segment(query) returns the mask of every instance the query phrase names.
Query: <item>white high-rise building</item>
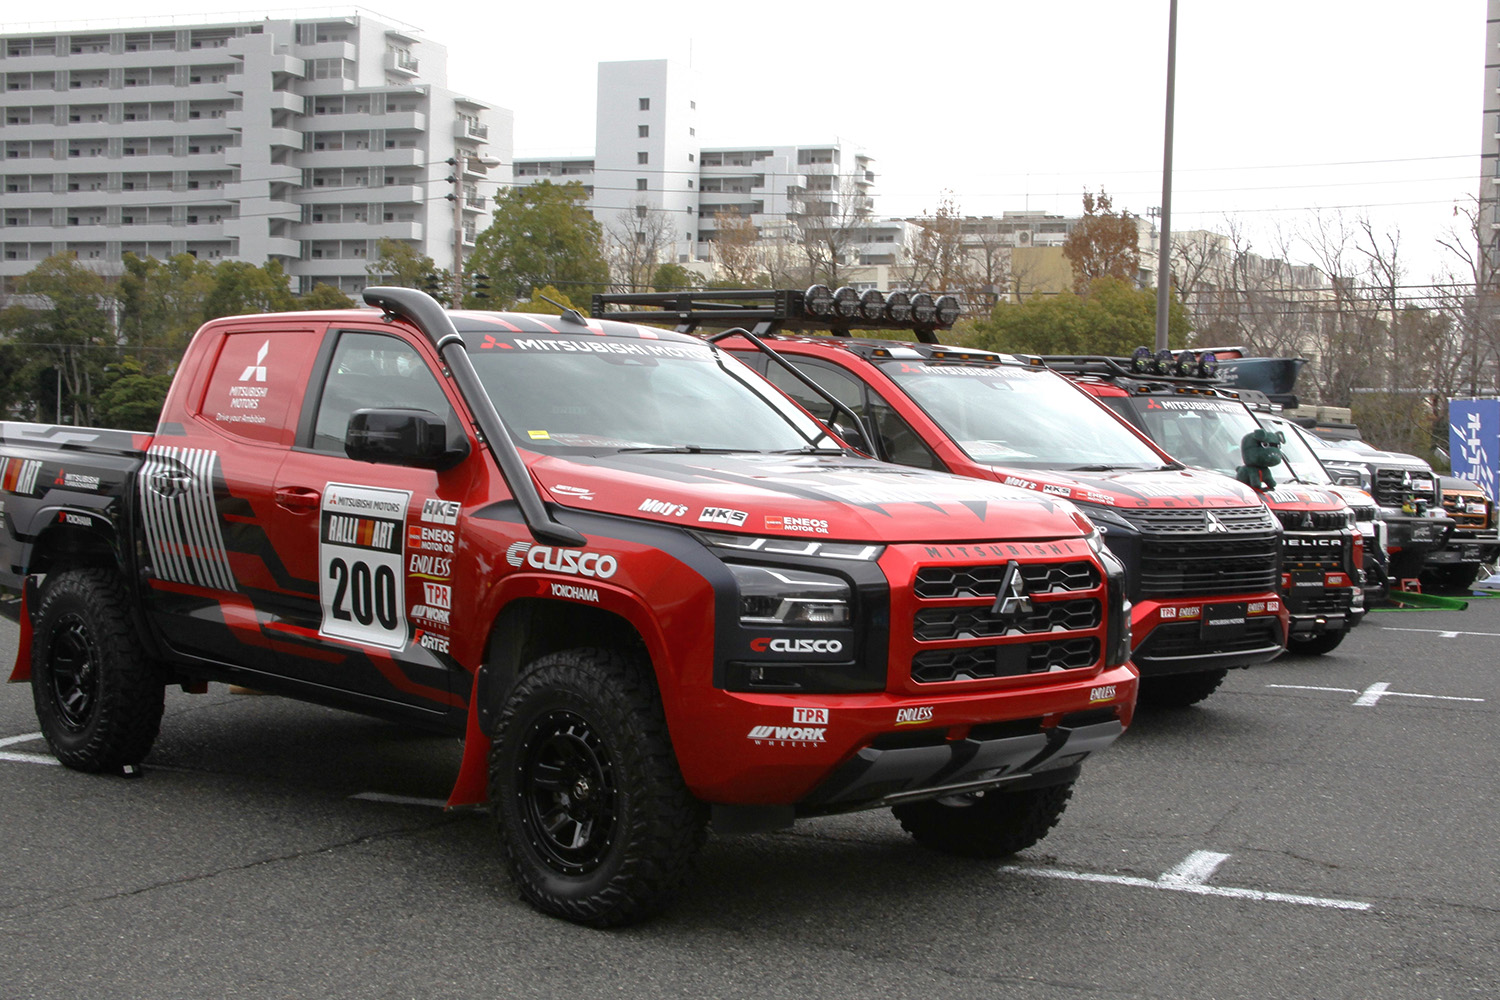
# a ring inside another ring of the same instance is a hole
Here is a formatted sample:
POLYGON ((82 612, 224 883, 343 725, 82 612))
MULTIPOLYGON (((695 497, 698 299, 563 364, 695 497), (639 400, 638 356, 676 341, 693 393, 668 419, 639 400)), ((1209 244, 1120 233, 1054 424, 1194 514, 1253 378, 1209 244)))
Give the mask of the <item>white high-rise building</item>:
POLYGON ((697 72, 664 59, 599 63, 594 152, 593 156, 524 158, 513 162, 515 184, 581 182, 589 193, 588 206, 601 226, 619 231, 632 218, 657 210, 673 225, 674 260, 709 260, 716 228, 714 216, 731 208, 752 219, 763 235, 774 236, 790 219, 813 223, 824 219, 846 226, 873 219, 874 160, 855 144, 841 140, 809 145, 764 144, 703 148, 698 137, 697 72))
POLYGON ((365 270, 381 237, 402 240, 447 268, 453 261, 457 231, 469 245, 488 223, 488 199, 480 192, 484 158, 511 158, 512 113, 446 90, 446 49, 405 26, 358 14, 315 19, 71 29, 0 35, 0 211, 0 277, 23 274, 53 252, 73 251, 105 273, 118 272, 123 253, 162 258, 185 252, 204 260, 283 261, 298 292, 324 281, 352 294, 370 283, 365 270), (449 178, 460 158, 466 164, 457 228, 449 178))

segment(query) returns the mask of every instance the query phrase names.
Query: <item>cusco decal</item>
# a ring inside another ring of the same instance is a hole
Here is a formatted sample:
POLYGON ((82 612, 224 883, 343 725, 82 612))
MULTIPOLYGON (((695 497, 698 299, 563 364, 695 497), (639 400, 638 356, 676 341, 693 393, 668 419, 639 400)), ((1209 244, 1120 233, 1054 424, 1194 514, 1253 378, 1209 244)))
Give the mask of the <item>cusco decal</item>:
POLYGON ((592 552, 535 545, 528 542, 515 542, 506 551, 507 562, 514 567, 529 566, 533 568, 591 578, 608 579, 614 575, 618 565, 615 557, 592 552))
POLYGON ((150 447, 139 477, 143 527, 152 568, 158 578, 184 584, 232 592, 238 590, 229 563, 215 502, 214 486, 219 474, 218 452, 192 448, 150 447))
POLYGON ((320 598, 323 613, 319 635, 395 650, 403 649, 407 639, 404 591, 405 519, 411 492, 329 482, 323 495, 319 540, 320 598))

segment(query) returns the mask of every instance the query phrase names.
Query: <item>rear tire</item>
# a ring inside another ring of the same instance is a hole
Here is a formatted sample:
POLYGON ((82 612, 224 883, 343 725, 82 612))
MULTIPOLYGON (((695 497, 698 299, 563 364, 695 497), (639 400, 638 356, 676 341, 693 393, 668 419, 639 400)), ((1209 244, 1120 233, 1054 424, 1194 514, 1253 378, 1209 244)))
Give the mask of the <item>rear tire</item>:
POLYGON ((600 928, 637 922, 664 909, 685 882, 706 836, 707 808, 690 794, 680 773, 657 692, 647 666, 638 659, 605 649, 575 649, 542 657, 525 667, 498 720, 490 761, 490 800, 511 876, 527 900, 544 913, 600 928))
POLYGON ((924 847, 944 853, 973 858, 1002 858, 1028 848, 1043 839, 1060 818, 1072 793, 1072 781, 1063 784, 1011 792, 994 790, 894 806, 892 811, 905 831, 924 847))
POLYGON ((1334 632, 1328 632, 1303 638, 1294 635, 1290 638, 1287 649, 1289 654, 1311 656, 1327 654, 1341 644, 1347 632, 1341 630, 1334 632))
POLYGON ((117 575, 101 568, 62 571, 47 578, 34 619, 31 658, 33 702, 43 735, 57 758, 68 767, 87 772, 116 771, 145 759, 158 733, 164 706, 164 675, 143 651, 127 609, 127 600, 117 575))
POLYGON ((1216 691, 1227 675, 1227 669, 1141 678, 1138 700, 1141 705, 1154 708, 1184 708, 1200 702, 1216 691))

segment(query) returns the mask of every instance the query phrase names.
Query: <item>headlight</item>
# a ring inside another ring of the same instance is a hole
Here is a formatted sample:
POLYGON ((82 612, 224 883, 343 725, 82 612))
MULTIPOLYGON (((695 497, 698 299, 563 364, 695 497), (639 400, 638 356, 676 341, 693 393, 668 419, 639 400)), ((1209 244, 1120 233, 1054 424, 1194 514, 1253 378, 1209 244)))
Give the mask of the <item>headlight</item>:
POLYGON ((1073 502, 1087 517, 1098 531, 1106 535, 1118 532, 1133 532, 1137 530, 1124 516, 1106 506, 1086 503, 1075 500, 1073 502))
POLYGON ((792 568, 727 563, 739 590, 739 613, 742 624, 834 627, 847 626, 851 621, 849 585, 841 578, 792 568))

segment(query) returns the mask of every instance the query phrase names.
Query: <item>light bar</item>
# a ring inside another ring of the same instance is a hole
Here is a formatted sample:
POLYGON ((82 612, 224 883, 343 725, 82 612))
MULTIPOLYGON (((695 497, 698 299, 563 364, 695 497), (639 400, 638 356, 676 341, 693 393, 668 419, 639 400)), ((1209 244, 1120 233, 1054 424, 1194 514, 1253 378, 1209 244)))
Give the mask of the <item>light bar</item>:
POLYGON ((804 294, 804 304, 808 312, 816 316, 831 316, 834 312, 834 293, 826 285, 814 284, 807 289, 804 294))
POLYGON ((925 292, 917 292, 910 297, 913 318, 918 324, 927 325, 934 323, 937 315, 937 307, 931 295, 925 292))
POLYGON ((908 293, 901 290, 895 290, 886 295, 885 306, 888 317, 894 322, 901 323, 909 322, 912 315, 912 306, 908 293))
POLYGON ((869 320, 878 321, 885 318, 886 312, 884 295, 876 289, 869 289, 859 296, 859 310, 862 317, 869 320))
POLYGON ((961 316, 961 309, 956 297, 951 295, 942 295, 935 302, 939 322, 943 325, 950 326, 961 316))

